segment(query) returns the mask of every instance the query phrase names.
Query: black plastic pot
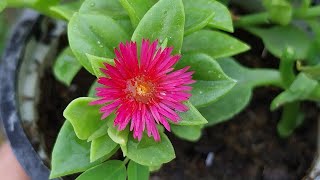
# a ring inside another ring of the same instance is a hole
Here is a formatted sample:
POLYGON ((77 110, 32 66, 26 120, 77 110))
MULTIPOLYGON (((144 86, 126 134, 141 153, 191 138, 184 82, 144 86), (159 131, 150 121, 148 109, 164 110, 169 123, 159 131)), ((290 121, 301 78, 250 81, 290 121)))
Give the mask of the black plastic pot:
POLYGON ((31 179, 36 180, 43 180, 48 179, 50 171, 44 164, 38 154, 33 147, 30 141, 27 137, 22 126, 21 119, 24 115, 19 113, 19 104, 17 92, 18 90, 18 74, 26 49, 26 44, 31 38, 36 39, 34 37, 38 35, 37 28, 39 26, 40 15, 32 11, 25 11, 17 23, 8 42, 4 53, 3 60, 0 66, 0 116, 3 121, 3 125, 9 142, 15 155, 22 166, 31 179))

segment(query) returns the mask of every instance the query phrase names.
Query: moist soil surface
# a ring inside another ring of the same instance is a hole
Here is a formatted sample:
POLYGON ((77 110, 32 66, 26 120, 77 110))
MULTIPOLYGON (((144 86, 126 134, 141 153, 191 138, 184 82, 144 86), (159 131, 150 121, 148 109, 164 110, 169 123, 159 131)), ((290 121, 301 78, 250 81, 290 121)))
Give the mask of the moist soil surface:
MULTIPOLYGON (((204 129, 201 139, 197 142, 188 142, 180 139, 169 133, 167 133, 175 149, 176 155, 176 159, 165 165, 157 172, 152 173, 150 178, 153 180, 173 180, 224 179, 229 180, 240 179, 289 180, 302 179, 307 173, 312 164, 316 149, 317 135, 317 121, 319 113, 315 104, 309 102, 301 104, 306 116, 304 123, 287 139, 282 139, 277 135, 276 126, 279 119, 281 111, 269 112, 269 105, 273 98, 281 91, 278 89, 269 87, 255 89, 250 104, 240 113, 225 123, 220 124, 204 129), (209 153, 213 155, 211 165, 205 164, 209 153)), ((86 96, 88 89, 95 78, 82 69, 69 87, 68 87, 56 81, 52 73, 51 69, 47 69, 44 76, 41 81, 41 94, 40 94, 38 130, 42 138, 41 145, 45 147, 46 155, 50 157, 54 143, 60 128, 64 122, 63 111, 67 104, 77 97, 86 96)), ((262 43, 255 41, 255 50, 237 57, 242 64, 251 67, 267 67, 278 68, 277 60, 270 55, 265 54, 261 57, 263 50, 262 43)), ((243 32, 236 32, 245 41, 250 43, 251 35, 243 32)), ((49 165, 51 160, 46 158, 45 162, 49 165)), ((27 131, 28 135, 33 134, 27 131)), ((35 148, 40 145, 35 144, 35 148)))

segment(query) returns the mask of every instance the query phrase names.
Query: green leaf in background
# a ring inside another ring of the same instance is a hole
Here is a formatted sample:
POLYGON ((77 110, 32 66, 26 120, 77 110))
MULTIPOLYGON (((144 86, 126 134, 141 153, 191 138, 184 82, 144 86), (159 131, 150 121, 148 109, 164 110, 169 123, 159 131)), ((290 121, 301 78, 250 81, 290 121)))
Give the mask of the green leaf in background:
POLYGON ((0 31, 0 57, 2 57, 2 54, 5 47, 6 40, 6 36, 8 32, 9 26, 9 24, 7 22, 5 16, 4 18, 4 13, 0 13, 0 28, 1 26, 0 31))
POLYGON ((86 56, 86 54, 89 54, 101 57, 107 57, 112 58, 114 57, 113 50, 120 42, 124 42, 130 38, 125 31, 121 28, 118 23, 109 17, 102 14, 94 13, 96 14, 85 14, 75 13, 71 19, 68 25, 68 34, 70 46, 73 52, 82 65, 90 72, 93 74, 94 73, 91 65, 89 61, 86 56))
POLYGON ((129 17, 128 16, 128 15, 119 2, 119 0, 85 0, 81 6, 79 12, 85 14, 89 14, 87 13, 93 14, 91 13, 96 13, 100 15, 102 14, 110 17, 116 20, 117 20, 129 17))
POLYGON ((95 55, 86 54, 87 57, 93 69, 93 71, 96 77, 102 77, 106 75, 99 69, 101 68, 105 68, 104 63, 111 64, 113 65, 114 64, 114 60, 112 59, 107 58, 103 57, 93 56, 95 55))
POLYGON ((89 103, 96 99, 93 98, 85 97, 81 97, 72 101, 66 108, 63 113, 63 115, 72 125, 78 138, 84 140, 88 139, 89 137, 109 120, 113 119, 115 115, 111 115, 105 120, 101 120, 101 115, 99 111, 100 106, 94 105, 89 105, 89 103))
POLYGON ((225 59, 219 60, 219 63, 224 72, 229 76, 237 81, 236 85, 225 95, 215 102, 206 107, 199 109, 200 113, 208 120, 208 125, 212 125, 223 122, 229 119, 244 109, 249 102, 252 94, 252 89, 257 86, 274 85, 281 86, 281 77, 279 72, 275 70, 267 69, 255 69, 253 70, 242 66, 233 59, 225 59))
POLYGON ((297 68, 298 70, 303 72, 305 74, 313 79, 318 80, 320 80, 320 64, 315 65, 311 66, 303 66, 298 63, 297 68))
POLYGON ((7 0, 1 0, 0 3, 0 12, 1 12, 6 8, 7 4, 7 0))
POLYGON ((173 46, 174 48, 173 53, 179 53, 181 48, 183 39, 184 31, 185 18, 184 9, 183 5, 182 0, 159 0, 145 15, 140 22, 137 27, 133 34, 132 40, 137 42, 138 45, 140 45, 143 39, 148 39, 152 41, 159 39, 160 42, 164 41, 166 38, 168 39, 167 46, 173 46))
POLYGON ((119 0, 123 7, 127 12, 128 13, 131 20, 131 22, 134 28, 138 25, 140 21, 148 10, 156 3, 156 0, 146 0, 148 1, 142 0, 119 0))
POLYGON ((224 33, 216 31, 206 30, 200 30, 185 37, 184 40, 182 50, 182 54, 189 53, 202 53, 207 54, 214 58, 218 58, 232 56, 248 50, 249 46, 246 44, 224 33))
POLYGON ((293 9, 290 3, 286 0, 263 0, 263 3, 268 12, 268 18, 273 22, 282 25, 288 25, 291 21, 293 13, 293 9))
POLYGON ((68 86, 70 85, 73 79, 82 67, 73 54, 70 48, 69 47, 65 49, 60 54, 54 64, 53 67, 54 77, 55 75, 56 79, 68 86))
POLYGON ((280 94, 272 101, 271 106, 271 110, 273 110, 283 105, 284 104, 296 101, 303 100, 311 99, 310 97, 315 89, 319 86, 318 82, 317 81, 310 78, 303 73, 300 73, 294 81, 289 88, 280 94))
POLYGON ((177 124, 175 125, 184 125, 188 126, 193 125, 202 125, 207 123, 207 121, 199 112, 188 100, 185 104, 189 109, 187 112, 182 112, 178 113, 181 118, 181 121, 177 124))
POLYGON ((210 7, 215 14, 212 20, 208 25, 210 27, 220 29, 229 32, 233 32, 233 25, 231 15, 227 7, 219 2, 217 1, 209 0, 208 7, 210 7))
POLYGON ((281 115, 281 118, 277 125, 277 130, 280 137, 285 138, 289 136, 293 133, 294 129, 301 125, 304 119, 304 114, 300 109, 300 103, 298 102, 295 102, 291 103, 285 104, 281 115))
POLYGON ((209 8, 208 7, 208 0, 200 0, 196 1, 192 0, 183 0, 185 11, 185 33, 183 34, 187 35, 191 33, 199 30, 205 27, 210 22, 211 22, 215 14, 216 13, 209 8))
POLYGON ((177 136, 182 139, 184 139, 190 141, 196 141, 200 139, 203 126, 198 125, 192 126, 180 126, 172 124, 171 125, 171 131, 177 136))
POLYGON ((133 29, 128 15, 119 2, 119 0, 85 0, 85 1, 82 5, 79 11, 80 13, 89 14, 95 13, 100 14, 111 17, 113 19, 119 24, 128 35, 130 35, 133 33, 133 29))
POLYGON ((169 162, 173 159, 175 158, 175 153, 172 145, 170 141, 166 135, 164 133, 160 132, 161 141, 157 142, 152 138, 154 137, 147 137, 145 134, 141 140, 141 141, 134 139, 132 135, 130 136, 129 137, 127 145, 127 157, 139 164, 147 166, 156 166, 169 162))
POLYGON ((268 29, 264 28, 247 28, 248 31, 254 34, 262 39, 267 49, 275 56, 279 58, 281 58, 282 54, 287 48, 291 48, 293 50, 295 59, 304 59, 307 57, 308 53, 311 43, 311 41, 307 34, 303 31, 296 27, 292 25, 288 25, 290 26, 278 26, 271 28, 268 29))
POLYGON ((97 97, 96 94, 96 88, 102 85, 100 84, 96 81, 91 85, 91 86, 88 93, 88 97, 97 97))
POLYGON ((92 162, 104 157, 107 159, 111 157, 119 148, 119 147, 106 133, 105 135, 100 137, 93 140, 91 144, 90 155, 90 162, 92 162))
POLYGON ((123 162, 118 160, 110 160, 88 170, 75 179, 78 180, 122 180, 126 180, 126 170, 125 166, 123 162))
POLYGON ((55 145, 53 149, 51 161, 51 170, 50 179, 79 172, 85 171, 87 169, 96 165, 102 161, 98 161, 94 163, 90 163, 90 143, 79 139, 77 137, 70 122, 66 120, 60 131, 57 138, 55 145))
POLYGON ((128 175, 128 180, 149 180, 150 173, 149 172, 149 168, 146 166, 141 165, 133 161, 130 161, 128 165, 127 171, 128 175))
POLYGON ((77 2, 72 2, 60 4, 59 5, 50 7, 50 10, 58 14, 64 18, 65 19, 69 21, 74 13, 78 11, 82 3, 82 1, 75 1, 77 2))

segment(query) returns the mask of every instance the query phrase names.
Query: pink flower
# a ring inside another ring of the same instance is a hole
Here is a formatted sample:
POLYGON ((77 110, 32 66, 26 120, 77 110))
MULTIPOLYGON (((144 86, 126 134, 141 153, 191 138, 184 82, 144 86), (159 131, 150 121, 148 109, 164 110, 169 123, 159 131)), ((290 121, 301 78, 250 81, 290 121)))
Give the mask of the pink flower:
POLYGON ((153 136, 156 141, 160 141, 160 136, 156 124, 162 124, 170 132, 170 127, 168 119, 175 123, 179 122, 180 118, 176 111, 184 112, 188 110, 188 107, 182 103, 188 100, 191 96, 190 92, 192 88, 188 85, 195 82, 192 78, 193 72, 187 72, 188 67, 172 72, 174 70, 173 66, 180 59, 181 55, 171 55, 172 47, 162 49, 158 47, 158 42, 157 40, 150 44, 148 40, 143 40, 140 55, 137 54, 137 46, 135 42, 120 43, 119 48, 114 50, 116 57, 114 66, 105 63, 105 68, 100 69, 107 77, 99 77, 98 82, 104 87, 98 87, 96 95, 101 98, 90 103, 92 105, 101 104, 105 105, 99 110, 103 114, 101 119, 105 118, 115 111, 116 117, 114 121, 114 126, 118 126, 118 130, 124 130, 130 122, 130 131, 133 131, 133 137, 140 141, 145 130, 147 131, 149 137, 153 136))

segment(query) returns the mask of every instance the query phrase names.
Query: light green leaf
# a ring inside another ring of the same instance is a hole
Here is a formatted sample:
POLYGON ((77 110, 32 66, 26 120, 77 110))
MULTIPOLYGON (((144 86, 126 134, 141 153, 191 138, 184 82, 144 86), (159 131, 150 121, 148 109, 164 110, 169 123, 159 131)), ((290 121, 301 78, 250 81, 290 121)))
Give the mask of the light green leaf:
POLYGON ((72 101, 66 108, 63 113, 64 117, 71 123, 75 130, 75 132, 78 138, 84 140, 88 139, 89 137, 109 120, 113 119, 115 115, 110 115, 106 120, 102 121, 101 119, 101 115, 99 111, 100 106, 94 105, 89 105, 89 103, 96 99, 92 98, 86 97, 81 97, 72 101))
POLYGON ((192 91, 192 95, 190 99, 190 101, 194 106, 198 108, 207 106, 212 103, 216 101, 221 97, 224 95, 233 88, 236 83, 236 81, 231 80, 211 81, 205 81, 199 80, 191 86, 193 87, 192 91))
POLYGON ((100 57, 89 54, 86 53, 86 55, 93 69, 93 71, 96 77, 102 77, 106 75, 102 72, 101 72, 100 68, 105 68, 104 63, 111 64, 113 65, 114 64, 114 60, 112 59, 107 58, 103 57, 100 57))
POLYGON ((185 33, 183 34, 187 35, 191 33, 199 30, 205 27, 210 22, 211 22, 215 14, 215 13, 207 4, 211 2, 212 1, 202 0, 197 1, 191 0, 183 0, 185 11, 185 33))
POLYGON ((133 29, 128 15, 119 2, 119 0, 86 0, 82 5, 79 11, 81 13, 88 14, 93 14, 97 13, 98 14, 102 14, 110 17, 116 21, 129 36, 133 33, 133 29))
POLYGON ((182 0, 159 0, 145 15, 140 22, 137 27, 132 36, 132 40, 137 42, 138 45, 142 43, 142 39, 148 39, 152 41, 157 39, 161 42, 168 38, 167 46, 173 46, 174 48, 173 53, 179 53, 181 48, 183 39, 185 18, 184 9, 183 5, 182 0))
POLYGON ((268 29, 264 28, 247 28, 248 31, 258 36, 263 40, 264 44, 269 51, 275 56, 279 58, 281 58, 283 52, 288 48, 292 49, 294 53, 294 58, 297 59, 303 59, 307 57, 309 49, 310 49, 311 41, 305 32, 296 27, 292 25, 288 25, 290 26, 278 26, 271 28, 268 29))
POLYGON ((107 57, 114 58, 113 48, 117 46, 121 42, 123 42, 129 39, 129 37, 125 31, 119 26, 119 24, 109 17, 102 14, 83 14, 75 13, 71 19, 68 25, 68 34, 70 46, 73 52, 82 65, 90 72, 93 74, 93 69, 89 61, 86 56, 86 54, 89 54, 101 57, 107 57))
POLYGON ((72 2, 56 5, 58 6, 54 6, 50 7, 50 10, 58 14, 67 20, 70 20, 73 14, 78 11, 82 3, 82 1, 75 1, 77 2, 72 2))
POLYGON ((7 0, 1 0, 0 3, 0 12, 1 12, 6 8, 7 4, 7 0))
POLYGON ((123 7, 127 12, 128 13, 131 20, 133 27, 137 27, 140 21, 148 10, 155 4, 156 0, 146 0, 148 1, 142 0, 119 0, 123 7))
POLYGON ((179 126, 172 124, 171 127, 171 131, 177 136, 182 139, 184 139, 190 141, 198 141, 200 139, 202 130, 202 126, 198 125, 194 126, 179 126))
POLYGON ((194 71, 195 72, 193 75, 193 79, 198 80, 211 81, 232 80, 232 79, 225 74, 216 60, 205 54, 184 54, 180 60, 178 62, 175 67, 179 69, 183 68, 187 66, 190 66, 190 71, 194 71))
POLYGON ((210 2, 208 6, 210 6, 210 7, 215 14, 212 20, 208 25, 210 27, 219 29, 230 32, 233 32, 233 25, 231 15, 227 7, 219 2, 217 1, 208 1, 210 2))
POLYGON ((106 159, 110 158, 119 148, 119 147, 106 133, 105 135, 100 137, 93 140, 91 144, 90 155, 90 161, 92 162, 103 157, 106 159))
POLYGON ((207 122, 207 121, 199 112, 188 100, 185 104, 189 109, 187 112, 184 112, 178 113, 181 118, 181 121, 177 124, 175 125, 188 125, 186 126, 195 125, 199 125, 206 124, 207 122))
POLYGON ((89 168, 95 166, 102 161, 98 161, 94 163, 90 163, 90 143, 79 139, 77 137, 70 122, 66 120, 60 131, 57 138, 55 145, 53 149, 51 161, 51 170, 50 179, 79 172, 85 171, 89 168))
POLYGON ((107 124, 109 124, 107 123, 109 122, 105 123, 101 126, 94 132, 88 137, 87 141, 91 141, 102 136, 107 134, 108 128, 109 128, 107 124))
POLYGON ((149 172, 149 168, 146 166, 141 165, 133 161, 130 161, 128 167, 127 171, 128 175, 128 180, 149 180, 150 173, 149 172))
POLYGON ((160 131, 160 135, 161 141, 157 142, 151 137, 143 136, 143 137, 140 142, 132 137, 134 136, 129 136, 128 142, 127 145, 127 157, 139 164, 147 166, 155 166, 160 165, 164 163, 170 162, 171 160, 175 158, 175 155, 173 147, 170 141, 166 135, 160 131))
POLYGON ((316 88, 318 84, 318 82, 317 81, 310 78, 303 73, 300 73, 288 89, 280 94, 272 101, 271 106, 271 110, 273 110, 283 105, 284 104, 301 100, 304 100, 311 99, 309 98, 311 94, 316 88))
POLYGON ((128 139, 129 129, 128 127, 125 129, 121 131, 120 131, 115 127, 113 126, 113 122, 111 123, 110 121, 109 125, 108 132, 109 137, 115 142, 121 145, 125 146, 127 143, 128 139))
POLYGON ((53 66, 53 71, 56 78, 58 80, 66 85, 70 85, 73 79, 82 67, 73 54, 70 48, 68 47, 59 55, 53 66))
POLYGON ((206 107, 198 109, 201 113, 208 121, 208 125, 214 125, 228 120, 245 108, 249 102, 251 98, 253 88, 259 86, 281 84, 281 77, 279 72, 275 70, 265 69, 255 69, 253 70, 242 66, 233 59, 225 59, 223 60, 219 60, 219 64, 226 74, 232 78, 236 79, 237 81, 236 85, 226 94, 215 102, 206 107))
POLYGON ((268 12, 268 18, 273 22, 282 25, 288 25, 291 21, 293 13, 293 9, 291 4, 286 0, 263 0, 263 3, 268 12))
POLYGON ((206 30, 200 30, 185 37, 184 40, 182 50, 182 54, 189 53, 202 53, 207 54, 214 58, 218 58, 232 56, 248 50, 249 46, 242 42, 224 33, 216 31, 206 30))
POLYGON ((112 160, 108 161, 90 169, 82 174, 78 177, 77 176, 76 180, 126 180, 126 170, 125 166, 123 162, 118 160, 112 160))

